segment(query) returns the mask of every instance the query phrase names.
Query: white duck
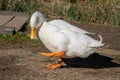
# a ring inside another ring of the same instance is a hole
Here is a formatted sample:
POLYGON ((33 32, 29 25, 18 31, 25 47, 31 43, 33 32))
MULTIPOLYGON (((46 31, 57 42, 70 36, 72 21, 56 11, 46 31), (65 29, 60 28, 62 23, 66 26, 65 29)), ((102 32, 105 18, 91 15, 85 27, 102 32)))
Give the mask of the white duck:
POLYGON ((48 22, 46 21, 44 16, 38 11, 36 11, 31 17, 30 21, 31 31, 30 37, 31 39, 35 39, 37 38, 41 40, 44 44, 51 52, 52 53, 38 53, 44 56, 53 57, 59 57, 58 63, 57 64, 53 64, 46 66, 53 69, 55 69, 61 67, 62 59, 62 58, 67 57, 71 58, 76 57, 80 57, 84 58, 88 57, 88 56, 96 51, 96 48, 100 47, 104 45, 102 42, 102 38, 99 34, 98 36, 100 37, 100 41, 94 39, 87 35, 88 34, 93 34, 89 32, 88 32, 73 25, 63 20, 53 20, 48 22))

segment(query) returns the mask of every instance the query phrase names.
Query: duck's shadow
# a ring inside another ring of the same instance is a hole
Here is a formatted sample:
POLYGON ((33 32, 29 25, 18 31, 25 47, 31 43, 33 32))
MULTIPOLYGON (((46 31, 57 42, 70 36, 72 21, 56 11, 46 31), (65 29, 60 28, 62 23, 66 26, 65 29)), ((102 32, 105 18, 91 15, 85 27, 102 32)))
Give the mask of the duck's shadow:
POLYGON ((67 66, 62 66, 64 67, 68 67, 81 68, 93 68, 97 69, 102 68, 118 67, 120 67, 120 64, 119 64, 112 62, 113 59, 109 57, 103 56, 96 53, 92 54, 94 55, 91 55, 87 58, 67 58, 69 59, 64 58, 63 61, 67 66))

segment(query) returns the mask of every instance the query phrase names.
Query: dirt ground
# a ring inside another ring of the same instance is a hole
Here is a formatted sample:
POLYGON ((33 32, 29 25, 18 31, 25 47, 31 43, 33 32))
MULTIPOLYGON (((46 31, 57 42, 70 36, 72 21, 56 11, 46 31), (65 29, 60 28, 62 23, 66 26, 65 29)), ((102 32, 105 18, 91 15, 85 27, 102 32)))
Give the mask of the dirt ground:
POLYGON ((45 64, 54 63, 57 61, 57 58, 50 58, 41 56, 38 54, 36 53, 41 52, 48 52, 48 51, 43 45, 42 43, 40 47, 35 47, 30 44, 32 42, 25 43, 26 47, 22 47, 16 44, 14 47, 2 45, 0 45, 0 80, 120 80, 120 28, 116 27, 107 27, 100 25, 94 25, 92 24, 88 26, 87 24, 74 24, 76 25, 91 32, 93 32, 99 34, 103 36, 103 40, 105 44, 105 46, 100 49, 95 53, 87 58, 83 59, 84 58, 76 58, 68 59, 64 59, 64 62, 61 64, 63 65, 61 68, 53 70, 49 69, 44 67, 45 64))

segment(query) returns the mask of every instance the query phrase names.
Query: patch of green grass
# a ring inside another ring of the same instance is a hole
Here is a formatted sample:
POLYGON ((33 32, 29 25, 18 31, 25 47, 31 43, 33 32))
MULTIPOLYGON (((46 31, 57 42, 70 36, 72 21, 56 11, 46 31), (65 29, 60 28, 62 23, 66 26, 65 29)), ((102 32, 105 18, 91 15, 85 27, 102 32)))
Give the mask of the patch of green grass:
POLYGON ((39 4, 38 6, 35 1, 32 1, 26 0, 23 2, 21 2, 17 0, 15 0, 13 4, 11 4, 11 8, 10 9, 11 11, 22 12, 26 12, 30 14, 31 14, 35 11, 36 11, 38 7, 41 8, 43 6, 39 4))
POLYGON ((21 44, 29 40, 29 38, 26 34, 20 33, 19 32, 17 33, 13 36, 9 35, 6 35, 0 34, 0 40, 2 40, 6 42, 6 43, 17 44, 15 43, 20 44, 21 44))
POLYGON ((52 18, 54 17, 59 18, 57 17, 65 18, 65 19, 79 22, 92 23, 103 24, 113 26, 120 26, 120 0, 73 0, 67 1, 69 0, 56 0, 58 1, 57 3, 53 5, 50 3, 46 1, 40 0, 13 0, 15 1, 9 0, 0 0, 0 10, 7 10, 19 12, 26 12, 31 15, 34 11, 39 10, 47 17, 52 18))
POLYGON ((79 1, 70 5, 69 4, 67 5, 71 7, 67 8, 67 11, 64 7, 68 4, 65 5, 64 4, 66 3, 64 3, 55 5, 54 8, 55 6, 55 11, 53 13, 57 15, 55 16, 61 16, 70 20, 79 22, 92 23, 103 24, 113 26, 120 26, 120 0, 105 0, 107 1, 101 0, 86 0, 82 1, 79 1), (63 6, 59 6, 63 4, 64 6, 63 6), (58 15, 59 14, 61 15, 58 15))
POLYGON ((60 16, 62 16, 63 15, 62 8, 61 8, 56 5, 54 6, 52 6, 52 11, 55 15, 60 16))
POLYGON ((12 36, 10 35, 6 35, 0 34, 0 45, 1 43, 6 46, 9 45, 7 46, 11 45, 9 46, 13 46, 26 47, 24 46, 28 47, 26 46, 40 47, 42 43, 40 40, 31 40, 27 34, 21 32, 17 32, 16 34, 12 36))
POLYGON ((113 25, 120 26, 120 10, 118 11, 117 12, 113 19, 113 25))
POLYGON ((78 9, 76 5, 72 4, 74 5, 71 5, 69 9, 66 13, 67 17, 70 19, 74 21, 75 19, 75 21, 79 21, 81 16, 80 14, 80 10, 78 9))
POLYGON ((9 11, 10 9, 10 11, 21 12, 25 12, 29 14, 31 14, 40 8, 44 7, 42 6, 44 5, 40 3, 41 4, 37 4, 39 3, 37 0, 13 0, 15 1, 11 0, 1 0, 0 3, 0 10, 5 10, 9 11))

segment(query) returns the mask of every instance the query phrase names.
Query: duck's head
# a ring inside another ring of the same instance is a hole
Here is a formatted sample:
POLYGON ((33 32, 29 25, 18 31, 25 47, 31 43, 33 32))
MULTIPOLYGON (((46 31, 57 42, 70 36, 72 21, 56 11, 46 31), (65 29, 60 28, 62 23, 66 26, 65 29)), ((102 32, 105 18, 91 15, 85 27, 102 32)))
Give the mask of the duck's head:
POLYGON ((43 14, 42 15, 39 11, 35 11, 37 12, 34 12, 30 19, 30 26, 31 28, 30 39, 37 39, 36 34, 38 28, 41 27, 41 26, 45 20, 45 18, 43 14))

